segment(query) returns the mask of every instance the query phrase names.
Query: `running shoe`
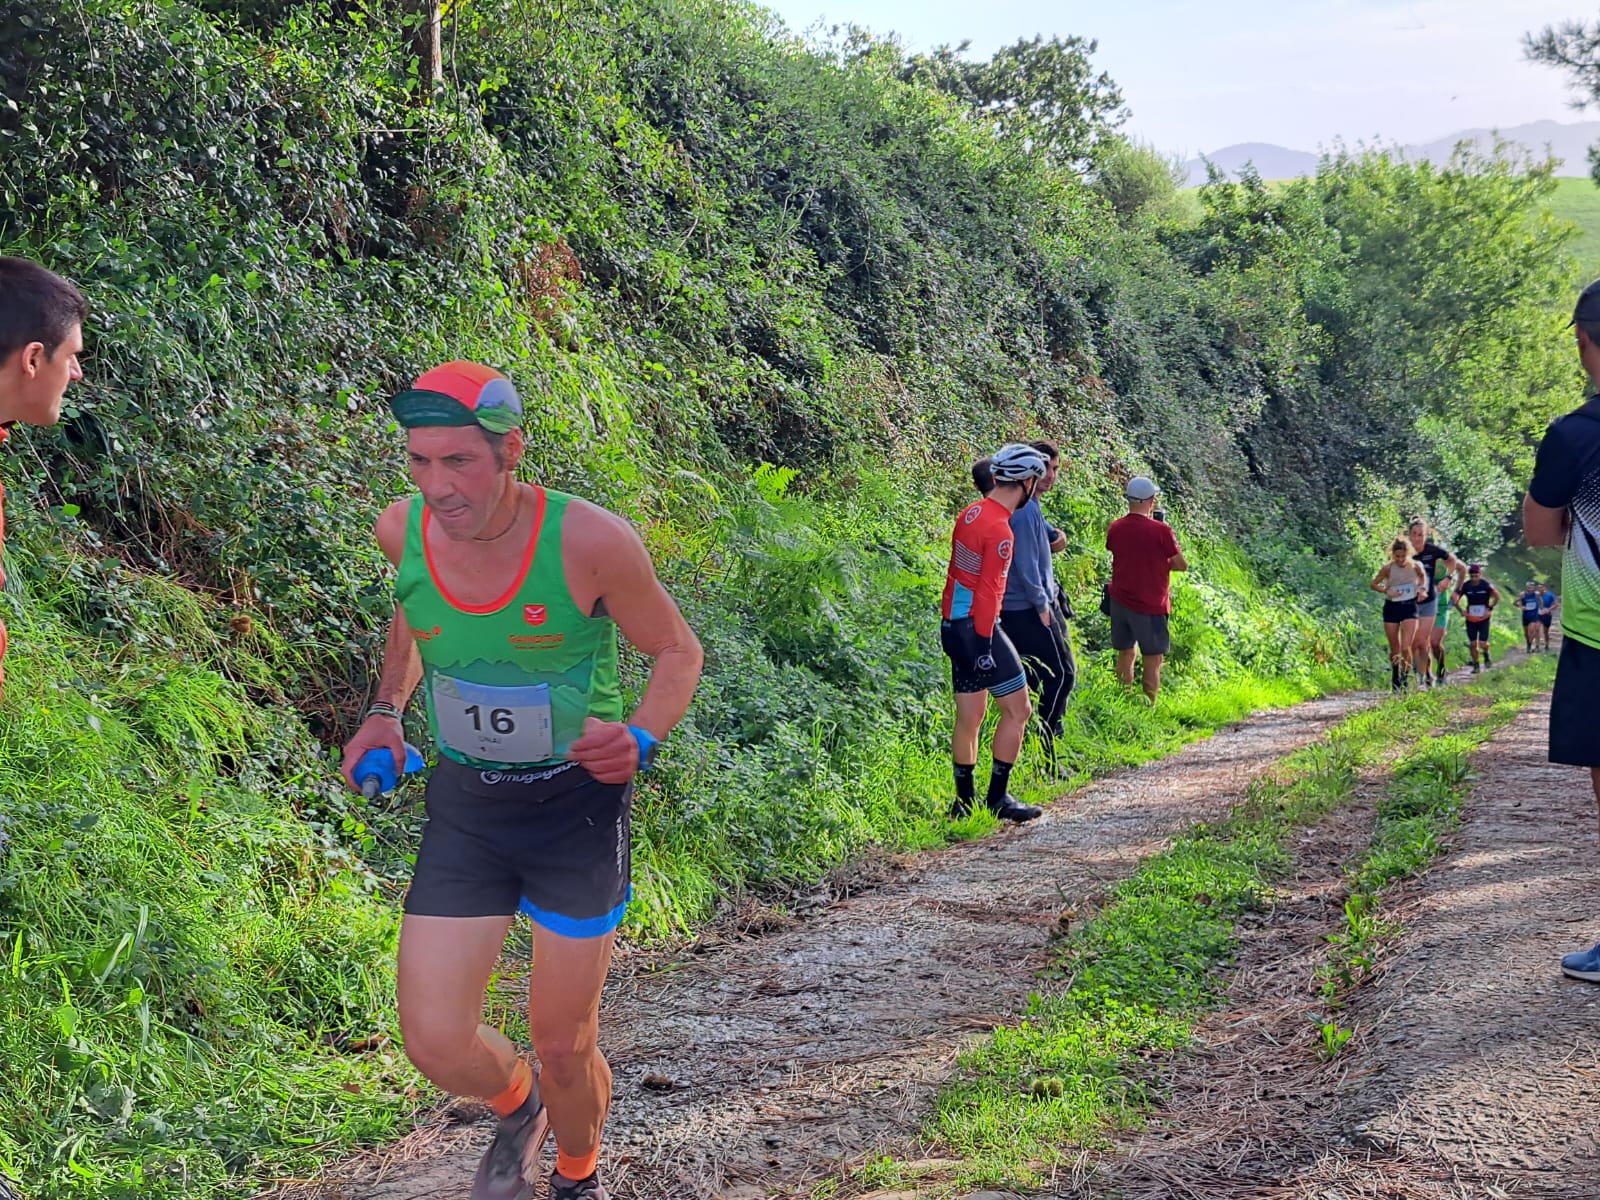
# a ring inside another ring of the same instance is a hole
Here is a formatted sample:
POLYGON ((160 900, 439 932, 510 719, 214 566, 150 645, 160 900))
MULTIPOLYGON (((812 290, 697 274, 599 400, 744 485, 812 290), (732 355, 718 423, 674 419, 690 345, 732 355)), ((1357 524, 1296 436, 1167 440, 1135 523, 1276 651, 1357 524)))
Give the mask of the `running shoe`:
POLYGON ((1593 982, 1600 982, 1600 944, 1593 948, 1566 955, 1561 960, 1561 969, 1563 974, 1572 978, 1593 982))
POLYGON ((550 1200, 609 1200, 609 1194, 599 1180, 598 1172, 581 1181, 572 1181, 553 1171, 549 1180, 549 1190, 550 1200))
POLYGON ((962 820, 971 814, 973 801, 968 799, 958 797, 951 805, 948 811, 948 820, 962 820))
POLYGON ((533 1088, 524 1104, 511 1115, 499 1121, 494 1138, 481 1161, 472 1187, 471 1200, 533 1200, 534 1186, 526 1179, 525 1165, 537 1157, 549 1131, 548 1115, 539 1097, 536 1077, 533 1088))
POLYGON ((1042 815, 1042 810, 1039 806, 1024 804, 1008 793, 998 804, 990 805, 992 811, 997 818, 1020 823, 1032 820, 1042 815))
POLYGON ((1486 647, 1483 653, 1484 666, 1492 666, 1492 656, 1486 647))

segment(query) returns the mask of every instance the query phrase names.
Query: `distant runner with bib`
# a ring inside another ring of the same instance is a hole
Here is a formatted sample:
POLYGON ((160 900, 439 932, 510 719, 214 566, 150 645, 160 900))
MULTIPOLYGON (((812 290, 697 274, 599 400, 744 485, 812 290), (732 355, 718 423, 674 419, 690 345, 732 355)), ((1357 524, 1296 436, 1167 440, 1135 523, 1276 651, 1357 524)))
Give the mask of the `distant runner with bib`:
POLYGON ((1453 603, 1464 616, 1473 673, 1480 672, 1480 656, 1482 666, 1491 666, 1490 633, 1492 612, 1502 599, 1498 590, 1484 577, 1482 564, 1472 562, 1468 569, 1468 581, 1457 592, 1453 603))
POLYGON ((1541 582, 1538 586, 1540 601, 1540 648, 1544 651, 1549 651, 1549 638, 1554 616, 1559 602, 1558 594, 1541 582))
POLYGON ((951 752, 957 797, 950 814, 957 818, 968 815, 976 799, 975 774, 980 730, 991 694, 1002 712, 992 740, 992 768, 985 804, 997 817, 1021 823, 1042 815, 1039 807, 1020 803, 1006 791, 1019 752, 1032 707, 1024 670, 1016 650, 998 624, 1015 543, 1010 516, 1033 496, 1047 469, 1045 457, 1031 446, 1009 443, 988 459, 991 489, 985 498, 964 508, 952 533, 951 554, 941 608, 941 643, 951 663, 956 710, 951 752))
POLYGON ((386 748, 404 762, 401 714, 420 683, 440 758, 425 791, 428 815, 401 926, 397 988, 404 1051, 419 1071, 447 1093, 483 1098, 500 1119, 470 1192, 472 1200, 530 1200, 543 1141, 553 1129, 558 1153, 548 1189, 553 1200, 606 1200, 597 1170, 601 1134, 611 1097, 611 1073, 597 1043, 600 994, 630 894, 631 782, 685 713, 700 676, 702 652, 628 522, 585 501, 515 479, 524 448, 521 401, 509 379, 479 364, 454 362, 430 370, 390 403, 407 436, 411 474, 421 494, 390 506, 377 520, 376 540, 397 571, 396 606, 375 703, 344 753, 346 778, 367 750, 386 748), (519 906, 534 920, 528 1027, 541 1070, 536 1074, 502 1033, 481 1024, 485 990, 519 906), (618 631, 655 663, 642 699, 631 715, 625 713, 618 671, 618 631))
POLYGON ((1437 534, 1422 516, 1412 517, 1407 528, 1414 559, 1425 572, 1427 586, 1423 594, 1418 597, 1416 630, 1412 642, 1412 660, 1422 688, 1432 687, 1435 676, 1434 666, 1440 657, 1433 653, 1432 631, 1437 619, 1439 604, 1438 582, 1442 578, 1453 574, 1458 584, 1464 580, 1465 568, 1452 552, 1429 540, 1437 534))
POLYGON ((1396 538, 1391 547, 1391 559, 1378 569, 1369 586, 1385 596, 1383 617, 1391 664, 1391 684, 1393 689, 1401 690, 1408 686, 1412 654, 1412 643, 1417 627, 1417 600, 1426 591, 1426 578, 1422 567, 1412 558, 1411 545, 1405 538, 1396 538))
POLYGON ((1520 610, 1525 641, 1525 652, 1530 654, 1535 650, 1538 640, 1540 601, 1536 583, 1528 580, 1523 591, 1518 596, 1516 602, 1520 610))

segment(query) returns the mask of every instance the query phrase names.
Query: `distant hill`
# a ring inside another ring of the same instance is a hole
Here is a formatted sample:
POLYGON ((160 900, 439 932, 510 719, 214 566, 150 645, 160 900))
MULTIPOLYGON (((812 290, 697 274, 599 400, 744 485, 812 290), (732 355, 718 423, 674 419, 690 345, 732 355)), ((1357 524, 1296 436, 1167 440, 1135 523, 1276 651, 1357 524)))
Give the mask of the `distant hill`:
MULTIPOLYGON (((1313 173, 1321 155, 1266 143, 1245 143, 1229 146, 1183 164, 1191 187, 1206 183, 1208 160, 1232 178, 1249 162, 1264 179, 1285 179, 1313 173)), ((1588 175, 1588 148, 1600 140, 1600 121, 1565 123, 1546 120, 1499 130, 1500 139, 1522 146, 1534 154, 1543 156, 1547 149, 1563 162, 1558 174, 1574 178, 1588 175)), ((1447 162, 1459 142, 1469 141, 1486 153, 1495 143, 1495 130, 1470 128, 1427 143, 1401 147, 1406 157, 1414 161, 1425 160, 1439 164, 1447 162)))

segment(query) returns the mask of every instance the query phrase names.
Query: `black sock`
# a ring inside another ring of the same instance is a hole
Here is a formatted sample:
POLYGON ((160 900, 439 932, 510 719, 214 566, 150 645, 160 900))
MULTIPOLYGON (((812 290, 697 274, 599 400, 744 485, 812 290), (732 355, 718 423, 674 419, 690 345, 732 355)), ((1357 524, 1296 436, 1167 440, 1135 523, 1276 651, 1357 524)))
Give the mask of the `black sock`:
POLYGON ((1006 798, 1009 777, 1014 764, 994 758, 986 803, 991 808, 997 808, 1006 798))
POLYGON ((967 764, 953 763, 956 793, 958 799, 969 802, 975 800, 975 764, 967 764))

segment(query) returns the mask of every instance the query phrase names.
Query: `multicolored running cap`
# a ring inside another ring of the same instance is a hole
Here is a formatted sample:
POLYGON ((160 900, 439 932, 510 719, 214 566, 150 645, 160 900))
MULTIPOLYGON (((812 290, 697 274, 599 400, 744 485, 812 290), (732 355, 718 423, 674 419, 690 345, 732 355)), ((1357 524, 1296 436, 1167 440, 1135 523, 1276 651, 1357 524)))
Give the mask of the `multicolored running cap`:
POLYGON ((513 384, 498 371, 478 363, 455 361, 432 368, 416 379, 411 388, 397 394, 389 402, 391 411, 401 426, 407 429, 431 426, 479 426, 491 433, 503 434, 521 426, 523 414, 522 403, 513 384))

